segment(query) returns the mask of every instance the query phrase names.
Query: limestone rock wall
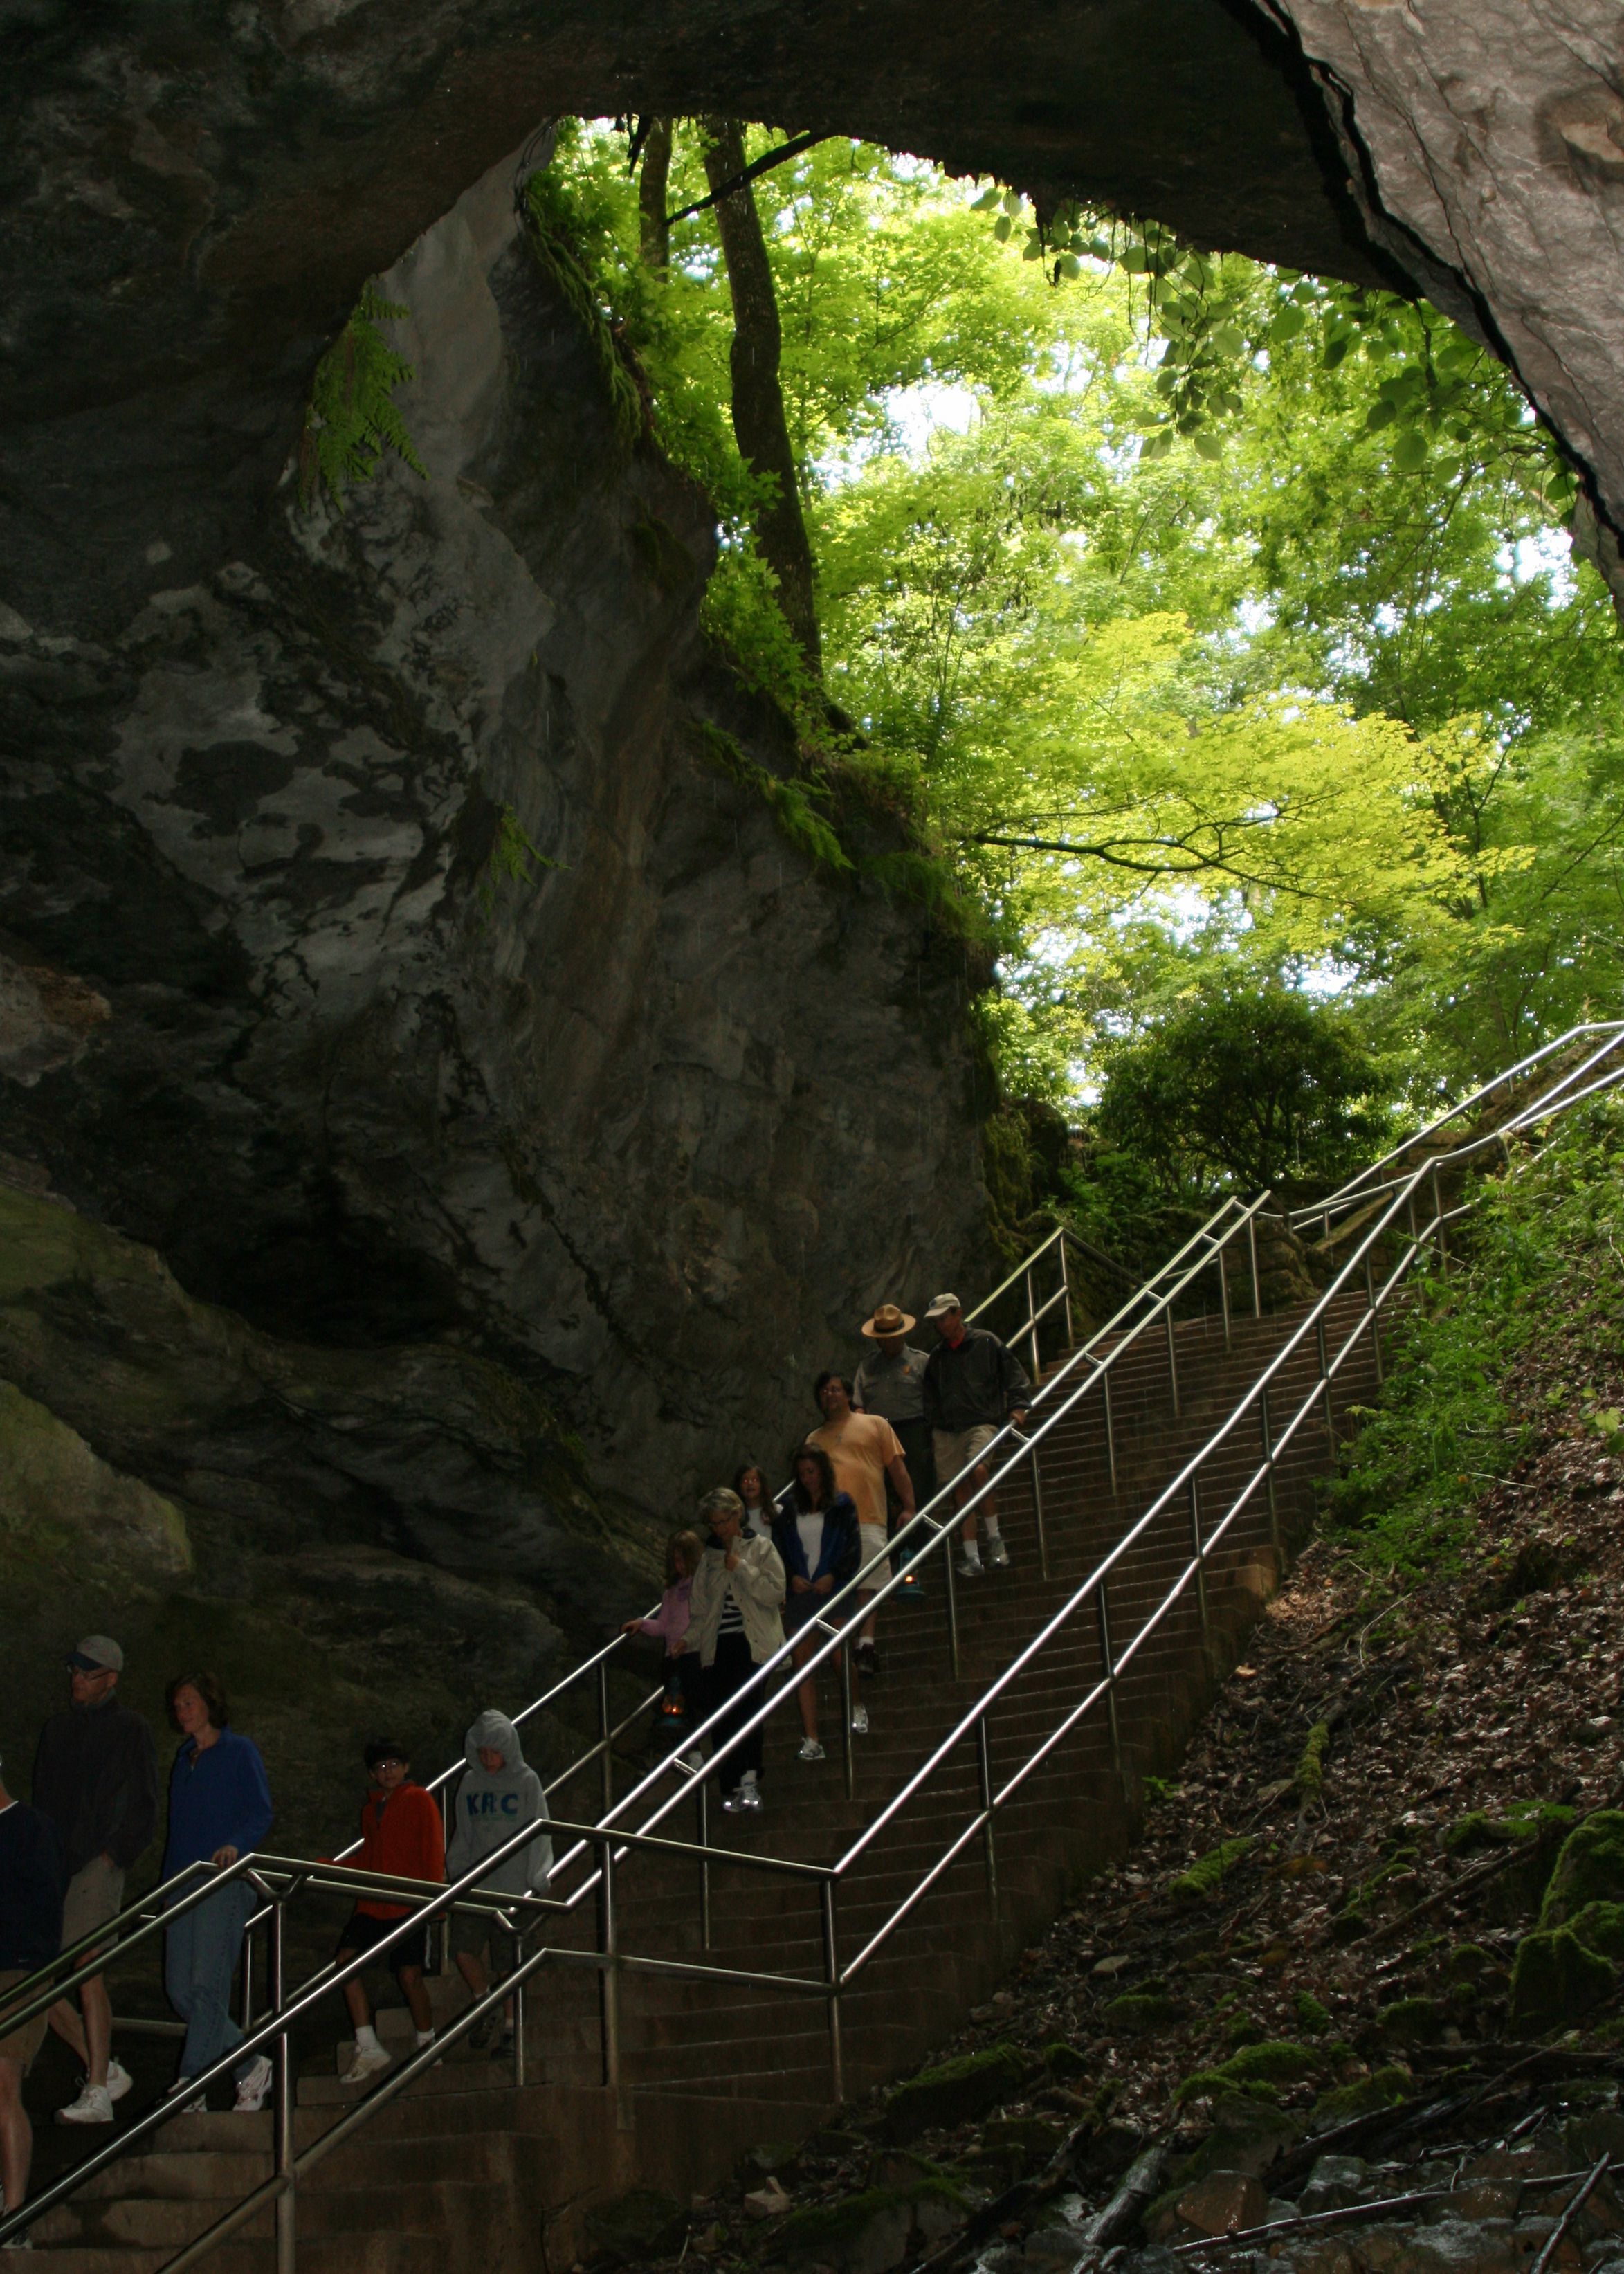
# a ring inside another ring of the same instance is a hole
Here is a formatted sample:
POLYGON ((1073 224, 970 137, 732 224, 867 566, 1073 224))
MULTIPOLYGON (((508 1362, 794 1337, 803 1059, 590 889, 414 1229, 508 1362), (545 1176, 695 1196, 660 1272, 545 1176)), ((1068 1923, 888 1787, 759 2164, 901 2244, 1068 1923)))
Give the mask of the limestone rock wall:
MULTIPOLYGON (((0 1141, 15 1182, 52 1191, 162 1258, 182 1299, 270 1348, 349 1355, 374 1386, 325 1427, 355 1444, 333 1538, 485 1582, 515 1582, 578 1644, 645 1598, 662 1533, 748 1451, 776 1465, 811 1418, 811 1373, 846 1353, 866 1306, 947 1281, 989 1284, 964 947, 911 908, 814 868, 780 835, 763 800, 715 765, 716 731, 769 768, 793 764, 785 727, 707 651, 696 622, 715 538, 706 501, 650 449, 618 441, 594 349, 515 233, 512 160, 480 183, 381 280, 417 380, 399 398, 429 478, 392 461, 335 507, 304 504, 291 460, 256 543, 201 577, 156 584, 124 625, 93 641, 0 616, 0 691, 8 727, 0 795, 0 1141), (487 1450, 463 1370, 473 1367, 485 1417, 508 1401, 512 1442, 487 1450)), ((213 1508, 243 1539, 314 1552, 310 1495, 287 1489, 285 1409, 305 1359, 259 1366, 236 1460, 183 1452, 174 1428, 132 1442, 109 1401, 19 1380, 107 1457, 213 1508)))
POLYGON ((1261 0, 1293 27, 1320 78, 1372 238, 1428 293, 1507 356, 1534 402, 1590 474, 1611 539, 1591 548, 1622 598, 1616 538, 1624 518, 1624 16, 1609 0, 1261 0))

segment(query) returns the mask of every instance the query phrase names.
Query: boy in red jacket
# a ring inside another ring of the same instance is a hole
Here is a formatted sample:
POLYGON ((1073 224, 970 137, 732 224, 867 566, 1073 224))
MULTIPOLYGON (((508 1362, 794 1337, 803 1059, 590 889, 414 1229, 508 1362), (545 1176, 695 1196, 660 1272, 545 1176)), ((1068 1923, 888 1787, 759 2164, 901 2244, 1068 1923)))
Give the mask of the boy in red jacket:
MULTIPOLYGON (((355 1867, 394 1877, 444 1883, 444 1828, 437 1803, 425 1788, 411 1781, 409 1758, 393 1740, 380 1737, 368 1745, 364 1757, 376 1788, 361 1810, 362 1850, 355 1867)), ((427 1959, 428 1928, 403 1935, 385 1955, 412 2016, 419 2049, 434 2038, 430 2001, 423 1982, 427 1959)), ((362 1976, 357 1974, 342 1986, 354 2029, 357 2052, 342 2082, 359 2082, 388 2066, 392 2058, 379 2044, 362 1976)), ((410 1906, 364 1897, 358 1901, 340 1937, 335 1960, 340 1964, 372 1947, 406 1916, 410 1906)))

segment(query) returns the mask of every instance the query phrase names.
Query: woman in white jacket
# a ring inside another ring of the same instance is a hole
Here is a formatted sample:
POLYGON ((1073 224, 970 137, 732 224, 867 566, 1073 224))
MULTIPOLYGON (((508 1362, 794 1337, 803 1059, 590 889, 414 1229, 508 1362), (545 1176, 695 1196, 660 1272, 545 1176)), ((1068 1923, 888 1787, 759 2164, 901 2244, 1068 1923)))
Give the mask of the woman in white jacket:
MULTIPOLYGON (((726 1706, 748 1681, 753 1670, 782 1646, 785 1637, 780 1615, 786 1590, 783 1562, 771 1539, 744 1536, 744 1506, 737 1495, 725 1487, 710 1492, 700 1503, 697 1516, 710 1534, 690 1590, 688 1627, 680 1648, 698 1653, 704 1673, 707 1716, 726 1706)), ((763 1735, 760 1727, 733 1743, 733 1730, 759 1708, 763 1694, 758 1690, 740 1702, 712 1733, 712 1751, 726 1812, 759 1809, 763 1735)))
MULTIPOLYGON (((457 1880, 529 1824, 545 1825, 550 1816, 540 1777, 526 1762, 515 1725, 493 1710, 478 1715, 465 1735, 466 1766, 453 1806, 454 1826, 446 1855, 447 1879, 457 1880)), ((477 1999, 488 1990, 487 1949, 500 1970, 507 1970, 510 1942, 486 1914, 454 1910, 450 1930, 450 1949, 460 1972, 477 1999)), ((481 1891, 507 1895, 546 1894, 553 1856, 551 1834, 542 1829, 530 1842, 516 1849, 477 1883, 481 1891)), ((498 2029, 492 2014, 475 2029, 469 2042, 476 2050, 488 2050, 497 2041, 498 2029)), ((504 2051, 511 2046, 514 2029, 513 2001, 508 2001, 500 2033, 504 2051)))

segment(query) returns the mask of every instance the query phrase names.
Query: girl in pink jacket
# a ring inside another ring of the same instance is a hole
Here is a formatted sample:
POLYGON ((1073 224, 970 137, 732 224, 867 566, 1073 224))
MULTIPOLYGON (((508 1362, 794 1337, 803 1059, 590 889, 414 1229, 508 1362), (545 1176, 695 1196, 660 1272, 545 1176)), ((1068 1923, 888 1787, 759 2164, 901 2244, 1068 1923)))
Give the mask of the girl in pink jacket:
POLYGON ((697 1655, 680 1649, 688 1629, 690 1590, 703 1548, 697 1533, 688 1529, 672 1532, 666 1544, 665 1582, 658 1611, 650 1616, 624 1623, 621 1633, 660 1638, 665 1649, 665 1698, 657 1716, 656 1745, 679 1743, 701 1719, 700 1668, 697 1655))

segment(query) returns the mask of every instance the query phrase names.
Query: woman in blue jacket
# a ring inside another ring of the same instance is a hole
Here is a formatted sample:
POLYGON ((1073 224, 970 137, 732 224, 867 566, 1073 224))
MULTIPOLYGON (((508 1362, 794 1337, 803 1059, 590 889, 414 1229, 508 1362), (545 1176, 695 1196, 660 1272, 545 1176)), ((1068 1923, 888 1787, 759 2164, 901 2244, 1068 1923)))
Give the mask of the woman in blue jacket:
MULTIPOLYGON (((162 1875, 165 1881, 196 1861, 225 1869, 263 1842, 273 1818, 265 1766, 254 1743, 230 1728, 225 1694, 216 1675, 202 1673, 178 1676, 167 1686, 166 1700, 171 1723, 184 1736, 170 1775, 168 1835, 162 1875)), ((177 1917, 166 1932, 165 1988, 170 2002, 187 2024, 177 2089, 214 2064, 244 2036, 229 2012, 231 1987, 244 1929, 256 1901, 252 1888, 237 1879, 177 1917)), ((252 2113, 262 2106, 273 2077, 270 2060, 260 2054, 237 2067, 236 2109, 252 2113)), ((207 2098, 199 2094, 184 2112, 202 2112, 207 2098)))
MULTIPOLYGON (((784 1566, 788 1589, 782 1616, 786 1635, 806 1627, 823 1614, 827 1597, 856 1573, 862 1557, 856 1507, 850 1495, 837 1490, 830 1457, 822 1448, 803 1443, 793 1455, 793 1481, 774 1517, 771 1537, 784 1566)), ((826 1752, 818 1739, 816 1681, 810 1676, 801 1683, 797 1693, 804 1735, 798 1758, 809 1762, 823 1761, 826 1752)), ((793 1663, 804 1667, 822 1638, 808 1630, 792 1650, 793 1663)), ((864 1735, 868 1728, 867 1708, 860 1705, 853 1709, 853 1730, 864 1735)))

